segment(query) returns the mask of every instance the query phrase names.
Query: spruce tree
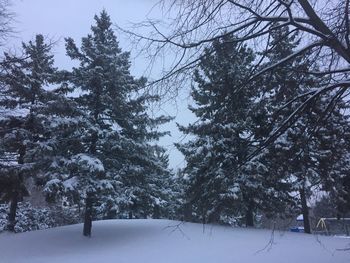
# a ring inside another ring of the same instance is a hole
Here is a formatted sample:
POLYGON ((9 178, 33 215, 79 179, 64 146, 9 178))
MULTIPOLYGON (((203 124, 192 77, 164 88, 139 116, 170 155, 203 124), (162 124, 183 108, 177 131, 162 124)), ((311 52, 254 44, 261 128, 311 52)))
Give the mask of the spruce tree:
POLYGON ((195 139, 189 142, 178 146, 179 150, 185 155, 187 165, 184 171, 187 175, 189 184, 187 196, 188 202, 193 205, 195 214, 204 222, 219 222, 223 216, 236 217, 244 217, 246 226, 254 226, 254 215, 258 209, 272 209, 277 203, 281 206, 282 198, 274 188, 285 184, 272 177, 270 181, 264 180, 268 175, 266 160, 259 156, 247 162, 249 155, 256 150, 257 143, 264 135, 264 119, 266 114, 263 106, 260 102, 260 83, 256 81, 248 87, 246 81, 249 77, 253 68, 254 55, 252 50, 244 46, 239 46, 234 43, 234 36, 230 35, 220 40, 214 41, 211 49, 207 50, 200 62, 199 68, 195 73, 194 80, 196 84, 192 89, 192 96, 197 106, 189 108, 197 115, 198 121, 186 127, 179 127, 183 132, 194 135, 195 139))
POLYGON ((45 43, 43 35, 37 35, 34 41, 30 41, 27 43, 22 43, 22 56, 16 56, 5 52, 2 64, 2 76, 1 107, 4 111, 0 120, 0 127, 1 171, 1 179, 8 185, 1 190, 6 192, 6 199, 10 201, 10 205, 8 229, 13 232, 16 221, 16 211, 18 202, 22 200, 24 196, 29 194, 24 183, 28 178, 37 176, 42 167, 36 162, 37 156, 46 146, 42 135, 46 132, 46 116, 44 112, 47 104, 50 99, 50 92, 46 89, 49 84, 55 82, 56 69, 53 65, 54 61, 51 52, 51 43, 45 43))
MULTIPOLYGON (((302 112, 293 125, 272 144, 268 148, 265 158, 269 160, 272 165, 268 168, 280 177, 289 182, 291 190, 300 193, 296 200, 299 204, 304 221, 304 229, 305 233, 311 233, 308 202, 314 188, 324 189, 325 184, 332 178, 331 174, 342 174, 348 165, 344 158, 348 149, 345 143, 349 135, 348 130, 349 125, 347 117, 341 113, 343 107, 341 103, 333 107, 332 103, 333 93, 328 93, 319 99, 323 102, 315 101, 309 111, 302 112), (329 117, 324 116, 327 105, 331 105, 333 110, 329 117)), ((311 69, 307 57, 292 61, 265 76, 264 82, 264 99, 268 112, 276 112, 269 116, 266 126, 271 128, 271 133, 277 130, 294 111, 307 97, 300 100, 293 100, 294 98, 318 88, 325 81, 304 73, 312 70, 317 72, 317 68, 311 69)), ((270 59, 266 67, 291 54, 298 44, 297 33, 291 34, 286 26, 274 31, 272 35, 271 50, 265 55, 270 59)))
MULTIPOLYGON (((87 121, 90 125, 81 134, 81 140, 84 146, 84 152, 76 161, 85 163, 86 167, 78 171, 78 177, 77 190, 85 199, 84 236, 91 236, 91 225, 93 214, 109 218, 114 218, 119 210, 127 203, 134 206, 145 205, 150 205, 149 195, 146 190, 148 186, 147 177, 151 177, 158 165, 158 161, 154 154, 155 147, 150 144, 151 140, 156 140, 164 134, 154 130, 157 125, 168 121, 170 119, 162 116, 153 120, 147 113, 147 104, 152 100, 159 98, 141 94, 146 82, 145 78, 135 79, 130 73, 129 53, 121 51, 116 37, 112 29, 112 24, 106 12, 102 11, 100 15, 95 17, 95 24, 91 28, 92 33, 82 39, 81 48, 78 48, 71 38, 66 39, 67 56, 80 62, 79 66, 74 68, 71 74, 70 81, 76 91, 82 91, 76 99, 79 108, 87 113, 87 121), (137 201, 129 200, 136 197, 137 201)), ((142 208, 140 213, 145 215, 146 208, 142 208)))

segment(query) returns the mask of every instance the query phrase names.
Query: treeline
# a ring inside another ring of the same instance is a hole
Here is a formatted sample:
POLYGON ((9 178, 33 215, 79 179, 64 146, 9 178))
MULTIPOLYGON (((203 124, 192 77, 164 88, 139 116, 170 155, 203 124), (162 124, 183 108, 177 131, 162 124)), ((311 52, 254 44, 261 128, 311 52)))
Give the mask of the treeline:
POLYGON ((301 39, 297 33, 289 31, 287 27, 276 26, 271 35, 269 51, 259 55, 259 62, 254 51, 246 45, 235 42, 235 35, 227 35, 214 41, 201 57, 198 67, 195 71, 191 95, 196 104, 189 109, 197 116, 196 122, 179 128, 186 134, 192 135, 192 140, 177 145, 178 149, 184 154, 187 164, 183 171, 184 197, 187 219, 205 223, 227 222, 231 219, 238 219, 249 227, 254 225, 259 214, 269 218, 286 218, 303 213, 305 233, 310 233, 309 208, 317 193, 322 193, 336 209, 338 218, 344 217, 350 210, 350 161, 349 157, 350 141, 349 106, 343 99, 347 94, 345 87, 341 96, 334 97, 336 91, 331 90, 311 101, 308 96, 330 80, 317 73, 323 64, 316 65, 307 54, 288 62, 263 75, 252 77, 252 72, 256 71, 256 67, 267 68, 294 53, 301 39), (278 131, 289 128, 282 134, 278 131))
POLYGON ((168 166, 168 157, 164 149, 156 144, 157 140, 167 133, 157 131, 157 126, 172 120, 167 116, 151 117, 148 108, 151 102, 159 100, 158 96, 152 96, 145 92, 146 79, 133 77, 130 73, 130 64, 129 53, 123 52, 120 48, 108 14, 104 10, 99 16, 95 16, 95 22, 87 36, 82 38, 80 47, 70 38, 65 39, 67 55, 76 66, 70 71, 57 69, 54 65, 54 57, 51 50, 52 44, 39 35, 32 41, 23 44, 17 55, 5 53, 1 62, 0 174, 0 188, 1 200, 9 203, 9 208, 7 229, 14 232, 17 221, 16 213, 18 205, 29 193, 27 183, 29 179, 42 189, 48 202, 78 208, 84 211, 84 235, 91 236, 92 219, 124 218, 169 217, 171 195, 169 192, 172 176, 168 166))
MULTIPOLYGON (((322 193, 336 209, 337 217, 343 217, 350 211, 350 131, 348 105, 343 99, 347 95, 346 90, 335 98, 333 89, 310 101, 308 96, 330 80, 317 74, 322 67, 306 54, 262 75, 253 77, 256 67, 267 68, 293 53, 299 44, 300 37, 286 27, 276 26, 271 35, 269 51, 258 55, 247 45, 236 43, 234 35, 227 34, 222 38, 215 40, 202 56, 193 76, 191 94, 195 104, 189 108, 197 117, 196 122, 180 127, 181 132, 192 135, 188 142, 176 144, 185 157, 186 166, 174 175, 168 168, 168 157, 164 148, 157 145, 157 140, 167 133, 158 131, 158 126, 171 120, 169 116, 151 117, 148 110, 150 103, 161 99, 146 92, 147 79, 133 77, 130 73, 129 53, 121 51, 108 14, 104 10, 95 20, 90 33, 82 39, 80 48, 71 37, 65 40, 67 55, 75 66, 71 71, 56 69, 51 49, 53 45, 38 34, 33 42, 23 43, 20 55, 5 53, 1 62, 0 125, 0 201, 9 203, 6 229, 14 232, 18 218, 18 207, 27 208, 21 201, 29 194, 27 182, 30 178, 43 192, 47 202, 68 208, 72 215, 63 210, 52 213, 46 210, 35 210, 36 219, 49 216, 79 218, 82 210, 84 224, 83 235, 91 236, 92 220, 119 218, 167 218, 206 223, 231 223, 234 219, 242 225, 254 226, 261 215, 270 218, 287 218, 303 213, 305 232, 311 233, 309 218, 310 202, 316 193, 322 193)), ((50 226, 56 223, 42 223, 50 226)), ((35 223, 30 229, 36 229, 35 223)))

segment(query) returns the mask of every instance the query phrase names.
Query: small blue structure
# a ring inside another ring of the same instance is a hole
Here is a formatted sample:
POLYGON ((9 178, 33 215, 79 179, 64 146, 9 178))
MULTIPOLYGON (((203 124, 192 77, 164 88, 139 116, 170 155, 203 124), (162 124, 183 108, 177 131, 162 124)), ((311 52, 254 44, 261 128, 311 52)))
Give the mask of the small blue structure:
POLYGON ((304 233, 304 229, 303 225, 304 225, 303 219, 303 215, 299 215, 296 220, 296 226, 291 227, 290 230, 291 232, 304 233))

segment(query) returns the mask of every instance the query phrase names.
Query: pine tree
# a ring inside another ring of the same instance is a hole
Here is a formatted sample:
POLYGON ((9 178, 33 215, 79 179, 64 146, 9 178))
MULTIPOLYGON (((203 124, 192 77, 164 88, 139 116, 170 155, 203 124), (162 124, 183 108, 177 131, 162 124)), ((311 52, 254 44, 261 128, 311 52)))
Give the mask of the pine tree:
POLYGON ((129 218, 145 218, 149 216, 160 217, 167 203, 167 198, 164 192, 168 192, 166 188, 171 175, 167 167, 168 163, 164 149, 155 143, 162 136, 168 134, 168 132, 159 132, 157 129, 158 126, 167 122, 173 118, 162 116, 154 118, 149 116, 147 112, 150 101, 159 100, 159 97, 147 95, 137 95, 135 99, 130 100, 131 111, 133 116, 130 121, 134 126, 124 129, 125 142, 123 146, 125 159, 123 168, 119 178, 121 185, 120 203, 122 208, 121 212, 128 215, 129 218))
POLYGON ((337 211, 336 217, 339 218, 343 217, 350 211, 349 204, 350 189, 349 186, 349 174, 350 164, 349 153, 350 147, 349 143, 350 137, 350 123, 347 104, 341 99, 334 104, 332 93, 322 98, 324 105, 331 105, 334 107, 331 113, 324 117, 325 107, 317 113, 322 117, 314 134, 316 142, 317 152, 314 158, 317 159, 317 170, 320 180, 321 189, 329 193, 337 211))
MULTIPOLYGON (((340 113, 342 106, 335 106, 331 115, 323 119, 326 108, 321 105, 330 105, 333 96, 332 92, 322 96, 323 103, 315 102, 311 110, 303 113, 291 127, 272 144, 268 148, 268 154, 264 157, 272 161, 269 169, 291 184, 291 190, 299 193, 297 200, 300 204, 304 220, 304 229, 307 234, 311 232, 309 213, 308 200, 312 194, 312 189, 316 187, 322 188, 329 179, 332 173, 343 173, 341 167, 348 167, 344 159, 347 148, 344 142, 348 136, 348 132, 343 132, 349 126, 347 117, 340 113), (335 168, 335 164, 341 163, 343 164, 335 168), (332 153, 332 157, 328 154, 332 153)), ((299 105, 300 101, 293 101, 293 98, 308 92, 322 84, 322 80, 303 73, 311 70, 307 58, 295 60, 275 70, 264 79, 264 100, 269 112, 278 112, 268 117, 267 128, 269 125, 274 132, 299 105)), ((274 31, 272 36, 271 49, 266 55, 269 59, 267 66, 291 54, 298 44, 297 34, 290 34, 288 28, 283 27, 274 31)))
MULTIPOLYGON (((149 142, 157 139, 164 134, 151 130, 170 119, 162 116, 155 119, 150 118, 147 113, 147 103, 156 98, 140 94, 146 82, 145 78, 136 79, 130 75, 130 69, 129 53, 121 51, 116 37, 112 29, 112 24, 106 12, 102 11, 100 15, 95 17, 95 24, 91 28, 91 34, 83 38, 80 50, 71 38, 66 39, 67 56, 80 62, 79 67, 73 68, 70 79, 75 90, 83 91, 76 99, 79 108, 87 113, 87 121, 89 125, 86 130, 82 132, 80 140, 84 146, 84 150, 75 162, 80 163, 84 162, 86 167, 77 171, 79 175, 76 189, 85 200, 84 236, 91 236, 91 225, 93 214, 113 219, 125 203, 136 205, 150 205, 150 196, 147 192, 147 180, 159 166, 154 154, 155 148, 149 142), (128 198, 136 198, 136 200, 125 200, 128 198)), ((141 208, 140 213, 146 215, 145 209, 141 208)))
POLYGON ((197 84, 192 90, 192 96, 196 103, 196 107, 189 108, 199 117, 197 122, 186 127, 179 127, 185 133, 195 135, 195 139, 185 144, 178 145, 179 150, 185 155, 187 165, 184 171, 187 175, 189 183, 187 198, 194 208, 194 213, 204 222, 218 222, 223 216, 238 217, 245 217, 246 226, 254 226, 254 213, 259 209, 266 209, 274 207, 278 202, 280 207, 282 200, 274 189, 285 183, 274 178, 269 181, 265 180, 268 174, 266 161, 259 156, 247 162, 249 155, 256 150, 257 143, 264 135, 264 119, 266 114, 259 100, 260 96, 260 85, 258 81, 248 87, 246 81, 249 77, 253 68, 254 55, 252 50, 244 46, 239 47, 234 42, 234 36, 228 36, 221 40, 214 41, 212 48, 207 50, 200 63, 199 68, 196 72, 194 79, 197 84))
POLYGON ((45 43, 43 35, 37 35, 34 41, 30 41, 22 44, 22 50, 23 56, 20 57, 6 53, 2 65, 3 74, 2 77, 1 106, 4 111, 0 123, 1 174, 1 180, 5 180, 6 186, 0 190, 6 191, 6 199, 11 201, 8 228, 12 232, 16 223, 16 211, 18 203, 24 196, 29 194, 26 188, 25 183, 26 179, 37 175, 41 168, 35 161, 38 153, 46 147, 42 136, 46 130, 46 117, 44 113, 46 104, 50 98, 50 92, 46 89, 47 85, 55 81, 56 69, 53 65, 53 57, 50 53, 51 49, 51 43, 45 43))

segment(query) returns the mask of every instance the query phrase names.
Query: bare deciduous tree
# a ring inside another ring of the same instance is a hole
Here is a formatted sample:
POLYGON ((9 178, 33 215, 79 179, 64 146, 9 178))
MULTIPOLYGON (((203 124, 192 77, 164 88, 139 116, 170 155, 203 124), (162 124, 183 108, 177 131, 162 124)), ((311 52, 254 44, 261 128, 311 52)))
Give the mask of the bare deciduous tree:
POLYGON ((326 108, 329 112, 337 101, 347 96, 350 85, 349 75, 350 71, 350 0, 311 1, 307 0, 200 0, 196 1, 188 0, 162 0, 157 5, 162 8, 166 21, 157 21, 149 20, 134 25, 131 31, 124 30, 143 52, 147 53, 152 65, 160 58, 164 60, 171 58, 171 62, 167 67, 163 67, 163 73, 159 79, 155 80, 152 84, 157 87, 162 87, 169 91, 169 87, 175 89, 179 87, 197 65, 206 48, 216 39, 221 38, 228 34, 235 34, 237 43, 247 43, 255 48, 255 50, 262 51, 254 71, 248 81, 252 80, 294 59, 307 55, 309 59, 321 66, 319 71, 305 73, 325 78, 329 81, 323 86, 318 87, 294 99, 290 103, 300 100, 300 105, 271 135, 266 143, 274 139, 293 123, 304 110, 308 108, 318 97, 327 92, 335 90, 334 99, 326 108), (271 33, 274 29, 287 26, 291 29, 285 37, 298 31, 302 39, 298 50, 281 60, 267 67, 260 67, 265 61, 264 52, 272 48, 270 38, 271 33), (139 31, 146 29, 150 32, 147 36, 139 31))
POLYGON ((4 42, 11 33, 13 33, 12 23, 13 21, 14 14, 9 10, 10 2, 9 0, 0 0, 0 45, 4 44, 4 42))

